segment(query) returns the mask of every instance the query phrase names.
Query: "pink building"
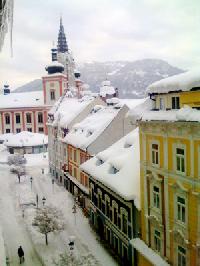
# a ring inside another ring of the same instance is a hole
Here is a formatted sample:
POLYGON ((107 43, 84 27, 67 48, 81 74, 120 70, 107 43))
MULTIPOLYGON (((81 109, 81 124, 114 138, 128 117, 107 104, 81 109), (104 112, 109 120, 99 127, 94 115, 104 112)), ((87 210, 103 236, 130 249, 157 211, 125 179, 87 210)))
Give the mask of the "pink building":
POLYGON ((54 104, 65 92, 71 88, 75 88, 78 97, 82 82, 76 82, 77 77, 74 71, 75 67, 74 60, 70 52, 69 52, 63 27, 61 18, 60 23, 60 27, 58 37, 58 43, 57 48, 52 48, 52 62, 45 68, 48 74, 42 77, 43 87, 43 91, 37 91, 16 93, 12 93, 11 94, 7 84, 0 92, 0 134, 9 133, 18 133, 22 131, 26 131, 47 134, 47 128, 46 124, 47 120, 47 113, 54 104))

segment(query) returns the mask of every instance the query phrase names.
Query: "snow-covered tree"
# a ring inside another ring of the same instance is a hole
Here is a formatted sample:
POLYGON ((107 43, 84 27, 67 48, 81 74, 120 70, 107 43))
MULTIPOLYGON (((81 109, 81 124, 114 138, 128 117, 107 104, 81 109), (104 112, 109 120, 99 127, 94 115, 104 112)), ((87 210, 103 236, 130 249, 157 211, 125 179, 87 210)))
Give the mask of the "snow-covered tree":
POLYGON ((22 165, 26 164, 26 158, 23 157, 25 156, 18 154, 14 154, 9 156, 8 157, 8 165, 22 165))
POLYGON ((56 262, 55 259, 53 262, 55 266, 67 266, 65 265, 72 266, 96 266, 100 265, 96 259, 93 255, 89 253, 84 255, 76 256, 73 254, 69 252, 70 253, 65 252, 65 253, 59 255, 59 258, 56 262))
POLYGON ((46 246, 47 244, 48 246, 48 234, 52 232, 58 231, 62 231, 64 229, 63 216, 61 212, 57 209, 53 207, 49 206, 45 206, 45 207, 38 209, 37 210, 36 215, 33 221, 32 225, 37 227, 37 228, 40 233, 45 235, 46 246))

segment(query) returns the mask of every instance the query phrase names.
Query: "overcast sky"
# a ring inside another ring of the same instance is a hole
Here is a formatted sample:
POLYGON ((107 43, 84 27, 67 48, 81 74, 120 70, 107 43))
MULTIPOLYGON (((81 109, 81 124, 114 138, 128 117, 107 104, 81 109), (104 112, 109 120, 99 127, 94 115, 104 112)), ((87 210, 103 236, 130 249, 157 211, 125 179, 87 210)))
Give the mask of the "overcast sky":
POLYGON ((69 47, 72 51, 76 62, 96 61, 129 60, 129 61, 146 58, 155 58, 167 60, 172 65, 185 69, 190 69, 197 66, 200 62, 200 0, 82 0, 14 0, 15 4, 14 9, 13 50, 13 58, 11 58, 10 49, 9 35, 7 34, 2 52, 0 54, 0 86, 7 82, 14 88, 36 78, 40 78, 45 72, 44 67, 50 60, 50 51, 53 41, 57 42, 60 14, 62 14, 65 31, 69 47))

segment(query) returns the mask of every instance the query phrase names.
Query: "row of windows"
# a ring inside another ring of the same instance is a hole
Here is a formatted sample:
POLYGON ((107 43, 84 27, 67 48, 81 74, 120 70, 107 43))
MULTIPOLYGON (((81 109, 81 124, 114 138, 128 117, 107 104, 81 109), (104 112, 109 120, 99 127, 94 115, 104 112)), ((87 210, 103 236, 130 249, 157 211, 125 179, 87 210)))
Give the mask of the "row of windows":
MULTIPOLYGON (((175 169, 177 173, 181 173, 185 174, 186 170, 186 157, 185 150, 186 149, 177 147, 175 150, 175 169)), ((151 146, 151 161, 153 165, 158 166, 159 166, 159 145, 154 143, 152 143, 151 146)))
MULTIPOLYGON (((32 123, 32 114, 30 113, 26 113, 26 123, 32 123)), ((21 115, 19 114, 15 114, 15 120, 16 124, 22 123, 21 122, 21 115)), ((7 125, 11 123, 10 114, 5 114, 5 122, 7 125)), ((43 123, 43 113, 38 113, 38 123, 43 123)))
MULTIPOLYGON (((177 247, 176 253, 177 251, 177 265, 180 266, 186 266, 187 260, 187 253, 185 248, 179 245, 177 247)), ((159 230, 155 229, 154 232, 154 236, 153 240, 154 250, 161 254, 162 252, 162 245, 161 232, 159 230)))
MULTIPOLYGON (((185 224, 186 222, 186 198, 182 196, 176 195, 175 200, 175 213, 174 218, 175 216, 177 221, 185 224)), ((153 207, 160 210, 161 208, 161 194, 160 187, 154 185, 152 189, 152 201, 153 207)))
MULTIPOLYGON (((44 128, 43 127, 39 127, 38 130, 39 133, 43 133, 44 132, 44 128)), ((20 133, 21 132, 21 128, 16 128, 16 133, 20 133)), ((11 130, 10 129, 6 129, 5 132, 7 133, 11 133, 11 130)), ((32 132, 32 128, 27 128, 28 133, 29 132, 32 132)))
POLYGON ((118 205, 114 200, 112 206, 110 204, 110 199, 108 195, 105 195, 105 201, 102 200, 102 196, 101 192, 99 192, 97 197, 95 196, 93 188, 91 194, 91 199, 92 201, 107 217, 108 218, 125 234, 129 233, 128 232, 128 212, 123 208, 118 208, 118 205))
MULTIPOLYGON (((79 154, 77 150, 70 147, 69 148, 69 159, 75 162, 78 162, 79 161, 78 154, 79 154)), ((82 152, 80 152, 80 164, 84 163, 88 158, 86 154, 82 152)))
MULTIPOLYGON (((171 100, 171 109, 180 109, 180 101, 179 97, 172 97, 171 100)), ((159 107, 160 110, 164 110, 166 109, 165 102, 165 98, 160 98, 159 107)))

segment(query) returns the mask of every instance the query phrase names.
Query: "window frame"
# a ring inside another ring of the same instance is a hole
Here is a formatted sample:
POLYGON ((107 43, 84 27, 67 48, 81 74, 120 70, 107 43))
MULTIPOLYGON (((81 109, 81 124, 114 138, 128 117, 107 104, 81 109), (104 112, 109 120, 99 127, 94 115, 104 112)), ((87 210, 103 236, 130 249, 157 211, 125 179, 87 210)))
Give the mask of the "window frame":
POLYGON ((176 110, 180 109, 180 97, 178 96, 172 96, 171 99, 171 108, 172 110, 176 110))
POLYGON ((30 113, 26 113, 26 123, 28 124, 32 124, 32 114, 30 113), (28 122, 28 120, 29 120, 29 121, 28 122))
POLYGON ((155 229, 154 230, 154 250, 160 254, 161 254, 162 248, 162 234, 159 230, 155 229), (157 232, 158 234, 155 233, 157 232), (158 247, 160 248, 157 248, 158 247))
POLYGON ((177 245, 177 265, 180 266, 186 266, 187 264, 187 249, 184 247, 180 245, 177 245), (181 251, 180 250, 179 248, 183 249, 184 251, 185 249, 185 253, 181 251), (183 263, 183 259, 185 259, 185 263, 183 263), (181 261, 179 261, 179 258, 181 258, 181 261))
POLYGON ((50 100, 53 101, 55 100, 55 91, 56 90, 52 89, 50 91, 50 100))
POLYGON ((160 165, 160 145, 159 141, 156 141, 154 140, 150 142, 150 154, 151 164, 156 167, 159 167, 160 165), (158 150, 155 150, 153 147, 153 145, 157 145, 158 146, 158 150), (156 159, 157 157, 158 161, 157 164, 155 160, 155 162, 153 162, 153 157, 156 159), (156 153, 158 154, 156 158, 156 154, 153 156, 154 151, 156 153))
POLYGON ((186 154, 187 156, 186 145, 184 144, 175 144, 174 147, 174 169, 177 174, 186 175, 187 171, 187 161, 186 154), (178 170, 177 158, 178 159, 180 159, 180 169, 182 169, 182 165, 184 161, 184 172, 180 170, 178 170), (178 154, 177 153, 177 149, 181 149, 184 150, 184 155, 178 154))
POLYGON ((15 123, 17 124, 21 124, 21 115, 18 113, 16 113, 15 116, 15 123), (18 118, 20 119, 17 119, 18 118), (18 120, 20 121, 17 121, 18 120))

